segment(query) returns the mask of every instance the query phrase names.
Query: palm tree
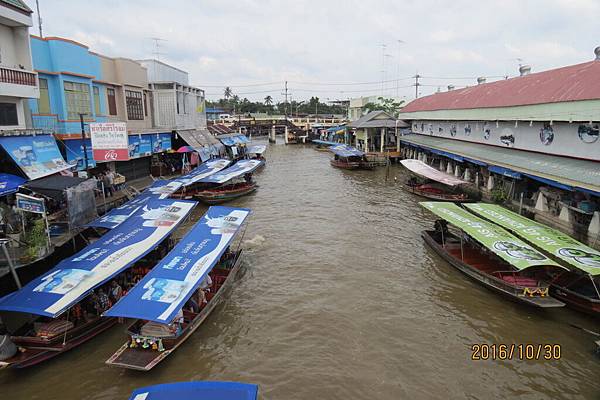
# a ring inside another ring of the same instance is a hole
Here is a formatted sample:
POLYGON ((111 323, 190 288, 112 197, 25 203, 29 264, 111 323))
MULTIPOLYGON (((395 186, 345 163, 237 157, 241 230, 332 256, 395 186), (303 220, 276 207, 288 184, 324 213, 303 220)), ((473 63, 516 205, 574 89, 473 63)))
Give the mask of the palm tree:
POLYGON ((268 95, 264 98, 264 103, 266 106, 270 106, 274 103, 273 102, 272 96, 268 95))
POLYGON ((224 90, 224 97, 225 99, 229 99, 232 95, 233 92, 232 92, 231 88, 227 86, 224 90))

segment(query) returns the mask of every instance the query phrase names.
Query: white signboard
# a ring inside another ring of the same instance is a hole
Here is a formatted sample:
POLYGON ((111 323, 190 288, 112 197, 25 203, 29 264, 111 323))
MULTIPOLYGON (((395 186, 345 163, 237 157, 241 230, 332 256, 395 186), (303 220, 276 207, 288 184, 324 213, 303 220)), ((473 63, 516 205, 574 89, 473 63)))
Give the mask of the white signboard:
POLYGON ((124 161, 129 160, 128 140, 128 136, 126 127, 126 123, 120 122, 114 123, 90 123, 90 132, 94 161, 124 161))

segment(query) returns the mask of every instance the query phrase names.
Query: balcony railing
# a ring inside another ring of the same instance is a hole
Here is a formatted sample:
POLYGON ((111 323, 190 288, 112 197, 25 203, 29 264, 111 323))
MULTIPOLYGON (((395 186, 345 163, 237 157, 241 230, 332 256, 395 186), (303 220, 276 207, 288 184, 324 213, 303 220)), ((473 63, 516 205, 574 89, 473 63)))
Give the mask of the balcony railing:
POLYGON ((13 69, 2 67, 0 67, 0 82, 3 83, 17 84, 37 87, 36 74, 32 72, 17 69, 13 69))

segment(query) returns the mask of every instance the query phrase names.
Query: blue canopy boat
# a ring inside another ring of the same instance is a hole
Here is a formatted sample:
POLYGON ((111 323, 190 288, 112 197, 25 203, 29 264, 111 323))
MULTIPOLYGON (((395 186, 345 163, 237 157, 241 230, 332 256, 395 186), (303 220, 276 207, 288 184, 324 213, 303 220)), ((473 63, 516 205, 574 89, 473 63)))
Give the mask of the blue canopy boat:
POLYGON ((329 141, 317 139, 312 139, 312 143, 316 144, 315 149, 315 150, 322 151, 330 151, 331 146, 338 146, 341 144, 340 143, 329 141))
POLYGON ((241 383, 235 382, 216 382, 203 381, 199 382, 183 382, 162 384, 136 389, 128 400, 234 400, 257 400, 258 396, 258 386, 254 384, 241 383))
POLYGON ((339 168, 352 170, 355 169, 374 169, 374 164, 368 161, 365 153, 353 147, 345 145, 330 146, 330 150, 334 153, 334 158, 330 162, 332 166, 339 168))
POLYGON ((157 253, 153 258, 159 258, 160 246, 194 208, 195 202, 167 199, 160 200, 156 199, 137 210, 127 219, 127 223, 120 225, 74 255, 63 260, 48 272, 33 280, 21 289, 0 299, 0 311, 5 311, 39 315, 37 321, 25 324, 14 333, 11 339, 21 349, 12 357, 0 362, 0 367, 11 367, 22 368, 37 364, 51 358, 83 343, 112 326, 117 320, 110 318, 102 318, 99 312, 89 312, 79 305, 84 300, 88 299, 95 289, 99 288, 138 262, 156 248, 157 253))
POLYGON ((105 316, 134 318, 138 319, 128 327, 128 341, 106 361, 106 364, 136 370, 148 371, 163 360, 185 341, 202 323, 218 303, 227 287, 231 285, 240 267, 242 250, 238 249, 231 251, 230 246, 251 211, 248 209, 217 206, 209 208, 207 212, 171 252, 126 295, 109 310, 105 312, 105 316))
POLYGON ((208 204, 216 204, 225 202, 251 193, 257 189, 257 185, 252 179, 252 172, 264 165, 264 161, 256 159, 248 159, 239 161, 230 167, 204 178, 199 181, 202 185, 194 192, 193 197, 208 204))

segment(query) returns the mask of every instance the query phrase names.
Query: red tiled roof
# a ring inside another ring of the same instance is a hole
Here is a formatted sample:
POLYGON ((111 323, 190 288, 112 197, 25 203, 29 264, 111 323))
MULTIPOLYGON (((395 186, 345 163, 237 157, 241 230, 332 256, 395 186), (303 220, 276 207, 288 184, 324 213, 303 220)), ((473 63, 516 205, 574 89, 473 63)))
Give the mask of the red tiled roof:
POLYGON ((600 99, 600 61, 592 61, 584 63, 517 77, 513 78, 435 94, 414 100, 402 109, 402 113, 423 111, 501 107, 538 104, 596 99, 600 99))

